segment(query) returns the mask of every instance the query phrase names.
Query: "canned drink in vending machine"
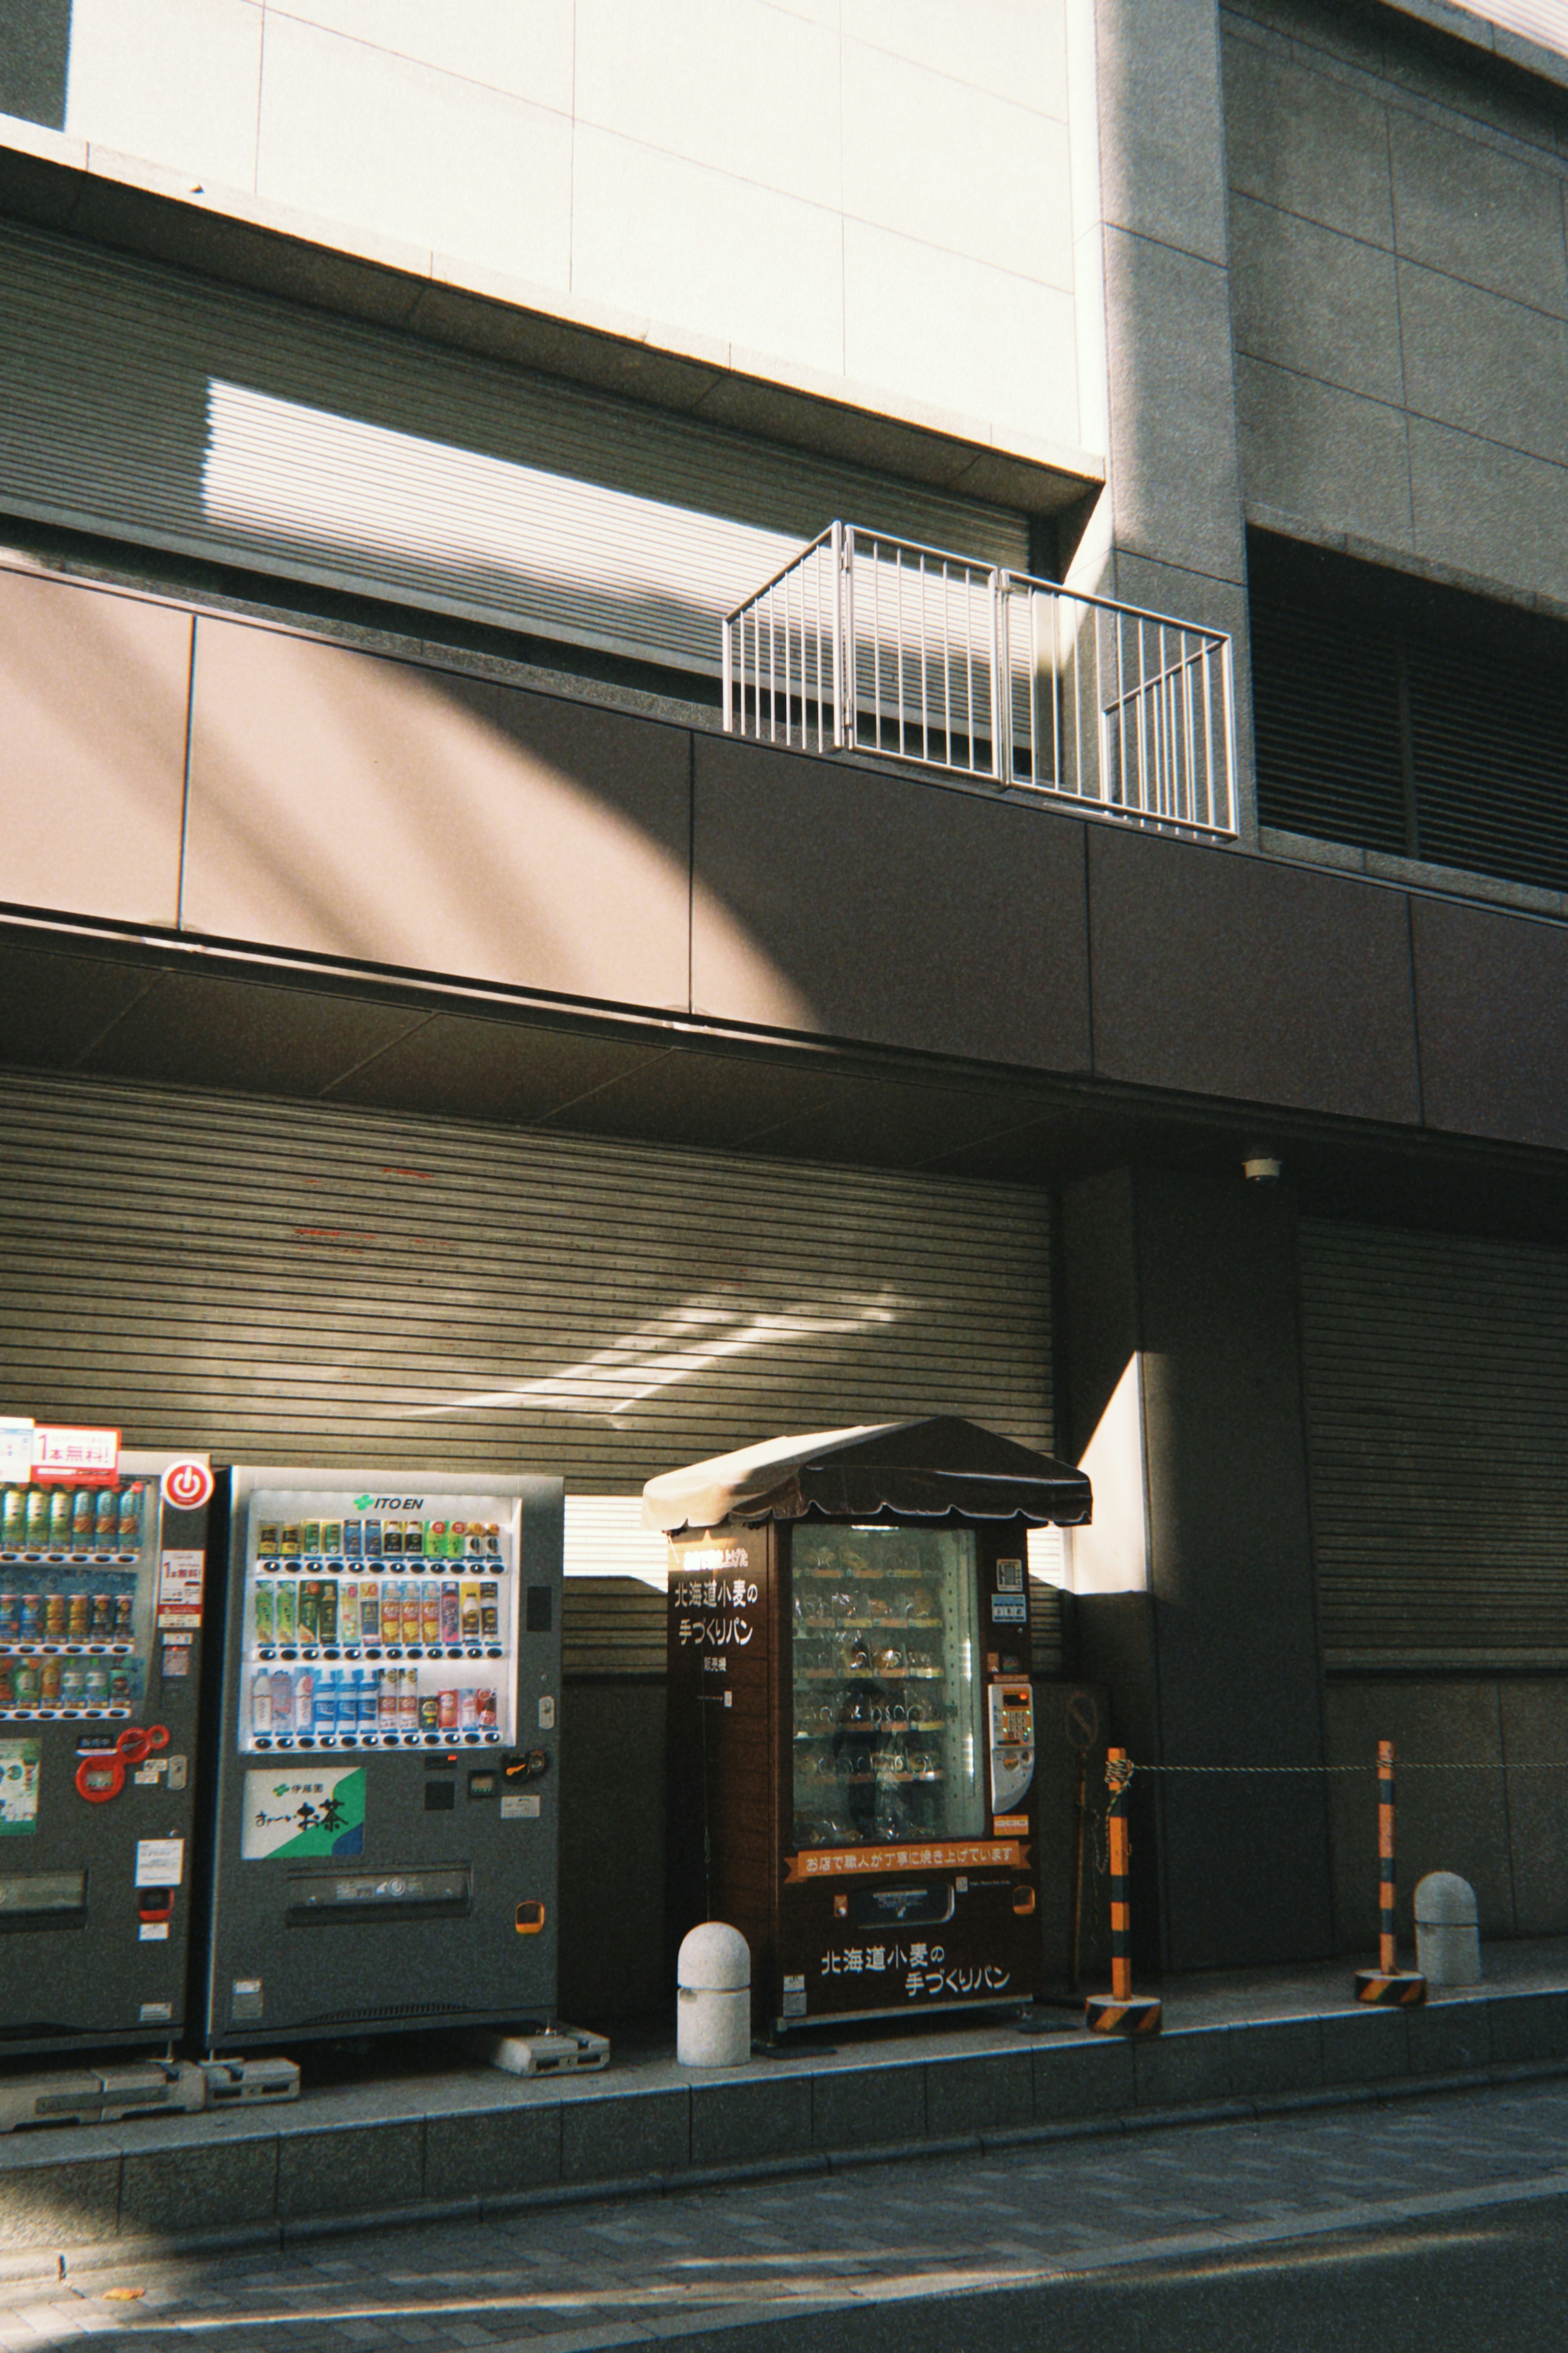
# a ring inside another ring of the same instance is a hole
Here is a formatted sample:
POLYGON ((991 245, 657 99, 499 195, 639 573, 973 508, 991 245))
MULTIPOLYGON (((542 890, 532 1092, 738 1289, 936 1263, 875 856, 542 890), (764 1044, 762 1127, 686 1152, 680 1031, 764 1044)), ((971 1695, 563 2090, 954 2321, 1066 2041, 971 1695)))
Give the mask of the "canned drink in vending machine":
POLYGON ((458 1701, 457 1688, 447 1688, 439 1691, 437 1695, 437 1723, 440 1729, 445 1730, 458 1728, 458 1701))
POLYGON ((39 1695, 42 1704, 54 1705, 59 1704, 61 1694, 61 1664, 58 1657, 43 1661, 39 1673, 39 1695))
POLYGON ((363 1550, 365 1556, 380 1556, 383 1551, 382 1539, 382 1523, 377 1518, 366 1518, 361 1523, 363 1536, 363 1550))
POLYGON ((479 1588, 482 1638, 488 1641, 498 1641, 500 1636, 499 1588, 495 1581, 484 1581, 479 1588))
POLYGON ((115 1601, 114 1639, 130 1639, 133 1633, 134 1594, 127 1592, 118 1596, 115 1601))
POLYGON ((44 1599, 40 1593, 24 1594, 20 1597, 20 1622, 19 1640, 34 1641, 43 1639, 44 1617, 44 1599))
POLYGON ((89 1639, 90 1626, 90 1598, 86 1592, 77 1591, 69 1595, 68 1611, 68 1639, 79 1641, 89 1639))
POLYGON ((439 1694, 426 1694, 419 1696, 417 1719, 420 1731, 434 1731, 437 1729, 441 1721, 439 1694))
POLYGON ((16 1663, 14 1673, 15 1703, 17 1706, 35 1706, 38 1704, 39 1672, 37 1663, 25 1659, 16 1663))
POLYGON ((45 1599, 45 1639, 52 1641, 66 1639, 67 1613, 65 1594, 51 1591, 45 1599))
POLYGON ((91 1635, 96 1641, 111 1639, 115 1621, 115 1597, 110 1593, 97 1592, 91 1596, 91 1635))
POLYGON ((12 1640, 19 1638, 21 1630, 21 1596, 15 1592, 2 1592, 0 1596, 0 1640, 12 1640))
POLYGON ((479 1584, 465 1584, 461 1587, 460 1606, 461 1636, 464 1641, 477 1641, 480 1636, 480 1599, 479 1584))
POLYGON ((342 1551, 347 1555, 356 1558, 362 1556, 363 1523, 358 1517, 347 1519, 342 1525, 342 1551))

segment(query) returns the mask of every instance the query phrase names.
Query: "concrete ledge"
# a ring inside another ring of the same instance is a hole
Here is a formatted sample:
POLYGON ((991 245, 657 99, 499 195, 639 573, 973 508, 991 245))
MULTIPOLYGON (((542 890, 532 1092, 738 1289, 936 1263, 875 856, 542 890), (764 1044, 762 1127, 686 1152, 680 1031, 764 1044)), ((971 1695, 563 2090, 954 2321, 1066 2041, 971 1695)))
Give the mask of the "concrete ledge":
MULTIPOLYGON (((70 2244, 0 2253, 0 2283, 51 2280, 183 2254, 295 2245, 354 2232, 450 2221, 474 2221, 583 2203, 649 2198, 895 2163, 928 2163, 941 2158, 1275 2116, 1468 2091, 1568 2075, 1568 2059, 1401 2079, 1371 2086, 1346 2084, 1314 2092, 1142 2108, 1089 2118, 951 2137, 889 2143, 797 2158, 563 2184, 461 2200, 431 2200, 396 2207, 367 2208, 315 2218, 150 2235, 130 2232, 70 2244)), ((202 2197, 202 2169, 198 2161, 185 2169, 193 2204, 202 2197)))
POLYGON ((0 214, 368 322, 742 431, 1028 512, 1055 513, 1100 488, 1104 459, 993 422, 957 415, 875 386, 811 371, 719 341, 695 337, 436 252, 276 205, 0 114, 0 214))
POLYGON ((1263 2015, 1201 2017, 1224 1990, 1174 1991, 1175 2007, 1199 2015, 1148 2043, 1088 2036, 1073 2025, 1027 2041, 1005 2024, 907 2034, 837 2052, 811 2051, 693 2076, 661 2053, 633 2054, 607 2075, 518 2083, 474 2067, 310 2090, 300 2105, 16 2134, 0 2140, 0 2278, 26 2279, 142 2256, 297 2242, 388 2224, 477 2219, 593 2200, 625 2199, 1208 2122, 1390 2100, 1568 2073, 1568 1986, 1541 1978, 1563 1965, 1557 1948, 1529 1966, 1536 1981, 1442 1998, 1415 2011, 1356 2008, 1342 1997, 1338 1968, 1297 1992, 1316 2002, 1263 2015))

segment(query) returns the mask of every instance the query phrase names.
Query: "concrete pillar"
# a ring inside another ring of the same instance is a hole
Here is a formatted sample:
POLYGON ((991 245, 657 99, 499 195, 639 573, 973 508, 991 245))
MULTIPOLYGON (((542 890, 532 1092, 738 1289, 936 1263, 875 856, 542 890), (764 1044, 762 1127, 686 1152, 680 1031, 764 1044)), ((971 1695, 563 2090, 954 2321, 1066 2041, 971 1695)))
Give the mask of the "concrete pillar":
MULTIPOLYGON (((1113 1398, 1123 1419, 1131 1366, 1142 1452, 1127 1475, 1142 1481, 1148 1590, 1079 1594, 1077 1672, 1110 1686, 1114 1734, 1141 1763, 1321 1765, 1324 1757, 1297 1317, 1293 1202, 1283 1183, 1251 1183, 1235 1176, 1128 1169, 1078 1183, 1064 1193, 1061 1369, 1071 1459, 1089 1451, 1113 1398)), ((1326 1783, 1318 1776, 1191 1775, 1134 1784, 1134 1926, 1141 1966, 1176 1969, 1325 1957, 1332 1950, 1326 1783)), ((1140 1499, 1118 1496, 1119 1519, 1126 1526, 1140 1499)))
POLYGON ((1081 411, 1085 441, 1106 456, 1107 483, 1065 571, 1068 585, 1228 630, 1236 642, 1241 836, 1255 840, 1245 546, 1229 288, 1228 187, 1221 78, 1220 10, 1216 0, 1068 0, 1068 81, 1081 411))

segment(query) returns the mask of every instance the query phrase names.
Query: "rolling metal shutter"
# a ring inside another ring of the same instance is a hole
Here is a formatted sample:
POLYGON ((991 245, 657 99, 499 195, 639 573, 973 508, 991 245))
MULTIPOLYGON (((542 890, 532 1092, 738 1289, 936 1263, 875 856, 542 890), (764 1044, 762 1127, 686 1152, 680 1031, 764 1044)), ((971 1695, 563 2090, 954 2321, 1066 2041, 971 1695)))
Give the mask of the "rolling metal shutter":
POLYGON ((1302 1317, 1321 1632, 1328 1666, 1346 1668, 1568 1668, 1568 1251, 1487 1240, 1304 1221, 1300 1238, 1302 1317))
POLYGON ((952 1409, 1031 1444, 1050 1444, 1047 1198, 1026 1187, 828 1166, 123 1083, 0 1072, 0 1307, 6 1340, 6 1398, 41 1419, 120 1424, 128 1445, 204 1447, 224 1461, 524 1469, 559 1472, 578 1493, 634 1494, 651 1473, 777 1433, 952 1409))
POLYGON ((1027 523, 1011 512, 721 430, 426 343, 9 225, 0 241, 0 510, 705 673, 718 673, 720 615, 762 585, 837 515, 994 563, 1027 570, 1027 523))

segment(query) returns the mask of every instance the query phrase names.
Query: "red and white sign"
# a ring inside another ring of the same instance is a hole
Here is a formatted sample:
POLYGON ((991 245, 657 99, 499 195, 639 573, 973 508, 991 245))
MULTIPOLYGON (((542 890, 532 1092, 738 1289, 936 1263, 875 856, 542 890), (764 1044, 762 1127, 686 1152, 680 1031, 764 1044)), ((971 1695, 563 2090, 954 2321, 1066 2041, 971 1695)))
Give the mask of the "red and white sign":
POLYGON ((200 1548, 179 1548, 162 1551, 155 1620, 159 1630, 198 1628, 201 1624, 205 1557, 200 1548))
POLYGON ((32 1476, 38 1482, 68 1482, 79 1484, 111 1484, 117 1479, 121 1434, 117 1429, 39 1425, 33 1430, 32 1476))
POLYGON ((208 1464, 198 1458, 186 1458, 170 1464, 163 1474, 163 1495, 166 1503, 182 1511, 197 1510, 209 1501, 214 1492, 214 1475, 208 1464))

